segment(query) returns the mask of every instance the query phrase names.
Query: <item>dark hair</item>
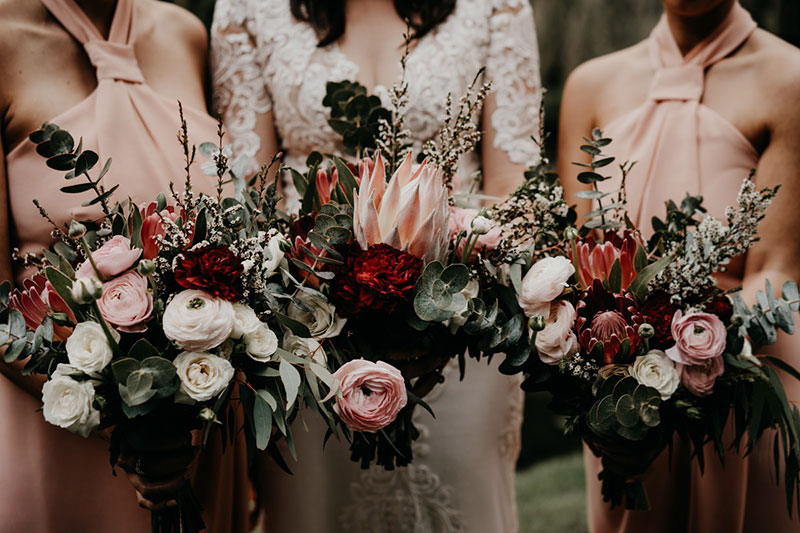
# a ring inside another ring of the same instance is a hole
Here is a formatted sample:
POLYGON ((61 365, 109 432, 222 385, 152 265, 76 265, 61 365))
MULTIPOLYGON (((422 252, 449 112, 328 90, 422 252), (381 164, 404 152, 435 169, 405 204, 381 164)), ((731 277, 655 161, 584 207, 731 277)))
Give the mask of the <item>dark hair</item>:
MULTIPOLYGON (((345 30, 345 6, 346 0, 290 0, 292 14, 299 20, 310 23, 315 29, 320 37, 318 46, 325 46, 335 41, 342 36, 345 30)), ((420 38, 439 24, 446 20, 455 8, 456 0, 394 0, 395 9, 400 17, 408 20, 416 38, 420 38)))

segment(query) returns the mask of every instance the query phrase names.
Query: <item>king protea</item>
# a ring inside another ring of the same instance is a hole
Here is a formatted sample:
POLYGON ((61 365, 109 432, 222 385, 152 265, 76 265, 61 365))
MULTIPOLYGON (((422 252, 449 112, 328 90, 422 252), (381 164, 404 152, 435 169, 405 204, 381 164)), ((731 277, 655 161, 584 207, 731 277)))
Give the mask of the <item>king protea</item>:
POLYGON ((382 243, 420 258, 425 262, 442 259, 447 254, 449 239, 448 219, 449 215, 448 191, 443 181, 441 170, 425 162, 414 171, 410 153, 386 184, 384 163, 379 152, 371 174, 364 165, 359 188, 354 197, 353 229, 355 237, 360 247, 365 250, 372 245, 382 243))

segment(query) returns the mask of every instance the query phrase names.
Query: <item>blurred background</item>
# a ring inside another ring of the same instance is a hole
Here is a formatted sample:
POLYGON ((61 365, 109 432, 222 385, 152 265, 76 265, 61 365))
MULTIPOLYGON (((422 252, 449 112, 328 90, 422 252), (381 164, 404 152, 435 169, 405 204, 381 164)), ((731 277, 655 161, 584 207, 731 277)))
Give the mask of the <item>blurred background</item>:
MULTIPOLYGON (((562 88, 567 75, 583 61, 635 44, 647 36, 661 14, 661 3, 657 0, 531 0, 535 15, 541 59, 542 84, 548 90, 545 99, 545 123, 550 136, 548 147, 552 162, 556 160, 555 145, 562 88)), ((561 422, 547 411, 545 395, 528 395, 526 405, 522 452, 518 461, 517 496, 521 533, 553 533, 562 532, 579 533, 587 530, 584 510, 585 500, 583 469, 579 441, 563 435, 561 422)), ((751 12, 759 26, 800 47, 800 0, 739 0, 751 12)), ((214 0, 172 0, 177 4, 191 10, 209 26, 213 16, 214 0)))

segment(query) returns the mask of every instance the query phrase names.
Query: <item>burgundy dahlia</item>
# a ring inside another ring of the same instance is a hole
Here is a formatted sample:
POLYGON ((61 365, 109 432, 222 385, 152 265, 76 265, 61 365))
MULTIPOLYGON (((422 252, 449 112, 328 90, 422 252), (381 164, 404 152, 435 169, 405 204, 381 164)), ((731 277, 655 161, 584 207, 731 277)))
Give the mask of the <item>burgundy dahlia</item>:
POLYGON ((631 359, 638 347, 641 340, 637 330, 644 321, 636 309, 633 300, 624 295, 613 294, 605 289, 599 279, 595 279, 592 284, 582 293, 576 306, 578 338, 581 348, 589 354, 598 342, 603 345, 603 364, 623 363, 631 359), (629 349, 623 353, 621 349, 625 340, 629 342, 629 349))
POLYGON ((231 301, 236 301, 242 298, 241 277, 243 266, 241 260, 225 245, 209 245, 198 249, 183 252, 174 273, 177 284, 187 289, 197 289, 202 290, 216 297, 231 301))
POLYGON ((336 276, 332 283, 332 298, 339 313, 344 316, 353 317, 365 311, 394 312, 398 306, 410 302, 413 296, 416 284, 422 272, 423 264, 422 259, 382 243, 370 246, 366 251, 354 246, 346 252, 344 264, 336 268, 336 276))
POLYGON ((650 347, 656 349, 665 350, 673 346, 675 342, 672 337, 671 330, 671 325, 673 316, 677 308, 670 302, 671 298, 669 294, 663 293, 658 293, 649 296, 639 310, 647 323, 654 327, 655 335, 650 340, 650 347))

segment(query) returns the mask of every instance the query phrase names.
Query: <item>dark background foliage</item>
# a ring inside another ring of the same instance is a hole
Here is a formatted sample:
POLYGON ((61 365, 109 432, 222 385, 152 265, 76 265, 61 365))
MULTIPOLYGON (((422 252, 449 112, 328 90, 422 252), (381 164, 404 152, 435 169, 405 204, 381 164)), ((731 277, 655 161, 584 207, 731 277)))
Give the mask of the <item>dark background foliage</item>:
MULTIPOLYGON (((545 101, 546 127, 551 134, 548 148, 552 151, 557 135, 558 114, 563 84, 570 71, 584 61, 634 44, 647 36, 661 14, 661 3, 657 0, 531 0, 535 15, 541 59, 542 82, 548 91, 545 101)), ((576 450, 579 445, 577 441, 562 437, 559 420, 547 411, 544 397, 530 394, 526 401, 525 423, 523 429, 523 449, 519 463, 520 469, 546 457, 576 450)), ((776 34, 795 45, 800 47, 800 0, 739 0, 751 13, 761 27, 776 34)), ((177 4, 190 9, 209 26, 213 15, 214 0, 173 0, 177 4)))

